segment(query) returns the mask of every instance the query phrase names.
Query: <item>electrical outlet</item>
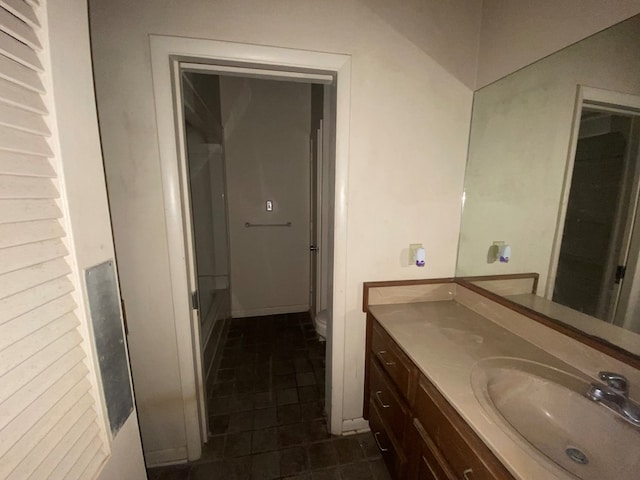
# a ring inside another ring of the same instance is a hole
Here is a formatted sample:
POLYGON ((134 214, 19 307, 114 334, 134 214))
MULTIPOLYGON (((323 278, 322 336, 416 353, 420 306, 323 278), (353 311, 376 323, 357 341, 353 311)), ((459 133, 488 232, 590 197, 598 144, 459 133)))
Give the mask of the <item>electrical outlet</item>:
POLYGON ((410 244, 409 247, 409 255, 408 264, 411 265, 415 265, 416 259, 416 253, 419 248, 423 248, 423 245, 420 243, 416 243, 414 244, 410 244))

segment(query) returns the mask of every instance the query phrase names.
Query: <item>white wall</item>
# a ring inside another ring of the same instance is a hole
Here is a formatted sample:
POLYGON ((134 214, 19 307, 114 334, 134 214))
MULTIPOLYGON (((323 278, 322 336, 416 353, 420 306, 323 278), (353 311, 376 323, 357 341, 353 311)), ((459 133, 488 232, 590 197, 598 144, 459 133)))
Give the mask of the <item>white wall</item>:
MULTIPOLYGON (((91 65, 87 6, 84 0, 72 0, 63 2, 48 2, 47 10, 51 58, 53 93, 57 139, 63 173, 63 187, 66 194, 71 231, 70 240, 72 246, 71 250, 81 276, 85 269, 115 257, 98 130, 91 65)), ((146 477, 136 413, 135 409, 111 443, 111 454, 99 478, 103 480, 138 480, 146 477)), ((78 282, 83 288, 78 300, 81 310, 89 311, 85 301, 84 282, 78 282)))
POLYGON ((441 2, 414 0, 391 1, 387 0, 367 0, 361 2, 383 21, 387 26, 395 30, 425 53, 469 88, 474 88, 477 65, 477 54, 481 23, 479 21, 484 1, 452 0, 441 2), (446 6, 437 4, 446 2, 446 6))
POLYGON ((433 0, 422 2, 420 9, 399 19, 394 12, 377 9, 373 3, 354 0, 282 0, 277 2, 192 0, 188 5, 168 0, 105 1, 90 2, 97 93, 106 167, 122 283, 130 324, 131 360, 146 451, 171 450, 178 456, 185 441, 172 310, 169 269, 149 54, 148 33, 175 35, 351 54, 352 77, 348 201, 347 299, 345 340, 344 419, 362 416, 364 348, 364 315, 361 311, 361 282, 371 280, 450 276, 454 273, 463 178, 472 96, 469 75, 451 73, 433 58, 457 58, 456 65, 475 62, 476 33, 467 27, 479 23, 479 1, 442 2, 433 0), (427 268, 419 269, 405 265, 408 243, 423 242, 427 250, 427 268), (420 32, 420 43, 410 33, 420 31, 420 21, 430 24, 441 17, 449 20, 445 26, 420 32))
POLYGON ((516 0, 482 0, 482 25, 478 52, 476 88, 480 88, 512 72, 584 38, 640 12, 640 0, 618 0, 614 2, 598 0, 516 0))
POLYGON ((466 197, 461 228, 457 276, 533 272, 540 273, 539 294, 545 294, 568 154, 578 84, 626 93, 640 95, 640 16, 568 48, 476 92, 465 188, 466 197), (503 240, 512 245, 512 256, 508 264, 486 262, 487 250, 495 240, 503 240))
POLYGON ((222 76, 220 80, 221 111, 225 137, 224 146, 226 161, 231 262, 231 286, 232 316, 241 317, 309 310, 309 273, 310 155, 311 88, 309 84, 222 76), (292 227, 265 227, 245 228, 245 222, 263 224, 292 222, 292 227), (273 212, 267 212, 265 208, 266 200, 273 200, 273 212))

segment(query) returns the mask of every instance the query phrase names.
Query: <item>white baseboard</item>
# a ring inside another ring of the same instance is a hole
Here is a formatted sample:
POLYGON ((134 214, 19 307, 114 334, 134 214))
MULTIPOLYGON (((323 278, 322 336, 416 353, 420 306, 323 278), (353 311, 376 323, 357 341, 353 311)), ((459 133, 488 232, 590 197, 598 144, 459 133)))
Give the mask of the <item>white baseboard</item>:
POLYGON ((294 305, 286 306, 266 307, 257 309, 241 310, 232 310, 232 318, 241 318, 257 316, 262 316, 278 314, 294 313, 305 312, 309 311, 309 304, 304 305, 294 305))
POLYGON ((370 430, 369 423, 368 421, 361 417, 355 419, 343 420, 342 427, 342 435, 348 435, 362 432, 370 430))
POLYGON ((157 450, 149 452, 145 452, 144 456, 147 467, 157 467, 166 465, 186 463, 187 461, 187 448, 186 447, 181 447, 161 450, 157 450))

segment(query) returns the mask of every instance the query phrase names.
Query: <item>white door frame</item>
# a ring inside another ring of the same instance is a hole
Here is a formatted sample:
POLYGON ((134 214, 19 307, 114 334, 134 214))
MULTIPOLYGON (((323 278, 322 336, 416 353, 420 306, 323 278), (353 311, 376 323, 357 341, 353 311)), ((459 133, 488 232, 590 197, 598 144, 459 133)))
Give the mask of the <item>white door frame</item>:
POLYGON ((331 367, 327 372, 332 389, 326 406, 329 416, 330 431, 335 434, 342 433, 343 392, 344 338, 346 310, 347 197, 350 112, 350 56, 338 54, 210 40, 154 35, 150 35, 150 47, 163 191, 176 337, 184 410, 188 456, 190 460, 200 457, 201 437, 197 395, 197 378, 193 344, 197 326, 193 324, 187 266, 188 246, 184 229, 181 179, 176 130, 175 93, 171 79, 181 59, 227 63, 239 63, 256 67, 271 66, 298 71, 332 72, 337 77, 334 224, 334 248, 332 320, 331 338, 327 339, 331 367))
POLYGON ((315 255, 316 266, 314 283, 315 287, 313 292, 314 300, 313 304, 316 310, 312 312, 314 318, 322 308, 322 298, 323 290, 326 286, 323 283, 323 267, 328 260, 327 253, 328 243, 323 243, 324 229, 329 228, 323 216, 328 212, 324 212, 325 204, 324 200, 328 193, 324 191, 328 182, 329 176, 324 176, 324 166, 329 160, 325 158, 324 145, 325 134, 324 130, 325 118, 319 120, 319 127, 316 133, 316 152, 317 162, 315 166, 316 170, 315 175, 316 181, 315 216, 316 214, 315 238, 312 238, 312 242, 317 248, 315 255))
POLYGON ((620 111, 631 110, 640 111, 640 97, 634 95, 586 86, 578 85, 573 118, 573 122, 563 187, 554 240, 545 292, 545 298, 552 300, 559 260, 561 246, 574 166, 580 127, 582 110, 584 106, 603 107, 608 107, 615 111, 618 106, 620 111))
MULTIPOLYGON (((174 101, 176 144, 179 153, 177 157, 180 181, 181 181, 180 190, 182 194, 182 210, 184 219, 185 265, 187 273, 188 283, 187 287, 190 294, 195 291, 199 293, 196 252, 195 247, 195 233, 192 213, 187 145, 187 134, 184 111, 184 105, 182 83, 182 75, 179 68, 172 69, 173 79, 172 84, 175 92, 174 101)), ((205 380, 202 364, 203 356, 201 341, 201 317, 202 313, 198 299, 197 309, 193 308, 193 298, 191 299, 190 318, 194 365, 196 392, 200 430, 201 443, 206 441, 208 437, 208 426, 205 380)), ((199 457, 201 452, 188 449, 189 460, 193 460, 191 452, 195 458, 199 457)), ((189 438, 188 432, 185 438, 189 438)))

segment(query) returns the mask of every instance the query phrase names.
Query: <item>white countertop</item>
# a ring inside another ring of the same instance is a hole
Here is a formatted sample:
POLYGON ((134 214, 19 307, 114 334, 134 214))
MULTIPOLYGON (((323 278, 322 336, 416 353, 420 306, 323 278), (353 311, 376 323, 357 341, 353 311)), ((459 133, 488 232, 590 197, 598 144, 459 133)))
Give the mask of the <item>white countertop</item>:
POLYGON ((560 360, 486 318, 454 301, 413 303, 369 306, 369 310, 426 377, 431 381, 515 477, 523 480, 540 479, 571 479, 575 477, 540 460, 540 454, 525 442, 517 442, 488 416, 476 398, 471 386, 470 378, 472 369, 478 361, 492 357, 514 357, 543 363, 575 374, 584 375, 560 360))

